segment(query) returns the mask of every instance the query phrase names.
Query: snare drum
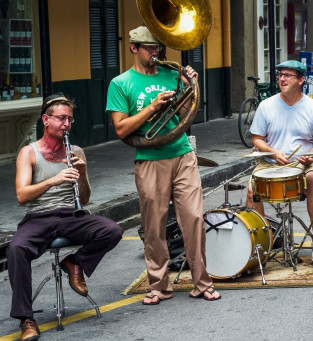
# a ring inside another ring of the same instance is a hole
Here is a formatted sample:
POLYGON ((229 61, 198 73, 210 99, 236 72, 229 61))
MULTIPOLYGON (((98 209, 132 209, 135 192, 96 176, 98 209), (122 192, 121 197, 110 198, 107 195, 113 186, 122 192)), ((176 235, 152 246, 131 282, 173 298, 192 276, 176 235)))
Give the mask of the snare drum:
POLYGON ((266 219, 255 210, 243 211, 238 212, 226 209, 216 209, 206 212, 204 215, 205 226, 207 231, 206 240, 206 248, 207 270, 212 277, 222 279, 235 277, 246 271, 253 271, 259 264, 255 249, 258 245, 261 263, 265 262, 273 246, 273 233, 266 219))
POLYGON ((255 199, 259 201, 264 201, 272 203, 292 202, 293 201, 304 200, 305 196, 304 192, 305 186, 305 176, 300 168, 282 168, 274 167, 272 168, 268 168, 257 171, 252 175, 252 187, 255 199))

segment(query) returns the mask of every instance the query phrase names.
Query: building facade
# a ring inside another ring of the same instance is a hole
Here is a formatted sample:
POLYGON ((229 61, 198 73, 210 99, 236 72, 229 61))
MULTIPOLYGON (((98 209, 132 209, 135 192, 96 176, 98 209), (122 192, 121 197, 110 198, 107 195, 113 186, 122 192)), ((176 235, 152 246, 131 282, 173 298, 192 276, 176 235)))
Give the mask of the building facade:
MULTIPOLYGON (((259 78, 261 82, 270 82, 270 57, 269 34, 269 23, 268 12, 270 0, 231 0, 232 60, 232 112, 238 112, 242 101, 253 93, 253 84, 247 80, 247 76, 254 76, 259 78)), ((300 51, 313 51, 313 35, 311 34, 313 26, 313 2, 305 0, 272 0, 274 4, 275 56, 275 65, 285 60, 290 59, 300 60, 300 51)))
MULTIPOLYGON (((40 117, 40 108, 43 100, 42 95, 48 92, 62 92, 76 101, 75 121, 71 134, 71 143, 83 146, 89 146, 117 139, 110 117, 105 113, 107 89, 112 78, 131 67, 133 58, 129 50, 129 30, 144 23, 137 9, 136 0, 22 0, 0 0, 0 159, 14 157, 22 146, 43 133, 40 117), (47 18, 45 18, 39 8, 46 6, 47 18), (51 73, 51 79, 47 85, 46 71, 51 73)), ((229 118, 232 114, 238 112, 242 100, 251 93, 251 86, 247 80, 247 76, 256 75, 263 81, 269 81, 268 10, 268 0, 210 0, 211 14, 207 19, 211 29, 203 44, 193 50, 185 52, 166 48, 166 58, 185 65, 190 63, 199 74, 199 83, 201 91, 201 104, 194 123, 203 122, 218 118, 229 118)), ((298 59, 300 50, 313 50, 313 37, 308 34, 312 26, 313 6, 312 1, 300 0, 275 0, 275 36, 276 40, 275 53, 277 62, 289 58, 298 59)), ((151 0, 152 6, 162 6, 166 1, 151 0)))
MULTIPOLYGON (((129 30, 142 24, 142 19, 137 9, 136 0, 65 0, 40 0, 47 3, 48 16, 49 48, 52 92, 62 91, 66 95, 75 99, 77 106, 75 114, 75 124, 72 129, 71 142, 87 146, 117 139, 110 118, 105 112, 106 94, 110 80, 115 76, 131 67, 132 57, 129 51, 129 30)), ((33 137, 42 133, 39 115, 42 99, 41 70, 40 62, 43 55, 39 37, 42 32, 38 8, 38 0, 0 0, 1 12, 0 27, 4 39, 0 53, 2 62, 0 77, 2 99, 0 103, 0 154, 2 158, 16 155, 19 149, 33 137), (10 40, 10 36, 17 27, 18 37, 27 33, 30 26, 32 35, 30 42, 19 38, 10 40), (31 67, 27 69, 24 63, 24 54, 29 65, 29 53, 31 57, 31 67), (12 87, 13 95, 6 95, 6 86, 12 87), (13 57, 13 66, 9 63, 13 57)), ((212 18, 210 18, 211 31, 205 42, 194 50, 183 53, 176 50, 167 49, 167 59, 179 62, 187 62, 194 66, 198 72, 201 91, 201 104, 195 122, 201 122, 225 116, 225 112, 230 111, 230 0, 211 0, 212 18)))

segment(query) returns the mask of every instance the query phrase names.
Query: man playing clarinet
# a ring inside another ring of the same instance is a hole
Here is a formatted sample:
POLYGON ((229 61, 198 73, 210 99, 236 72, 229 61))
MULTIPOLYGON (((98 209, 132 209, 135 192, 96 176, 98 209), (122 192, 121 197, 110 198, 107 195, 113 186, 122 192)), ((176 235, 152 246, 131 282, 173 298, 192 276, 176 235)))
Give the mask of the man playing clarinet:
POLYGON ((73 112, 75 107, 74 102, 66 97, 61 92, 47 97, 44 101, 41 114, 44 127, 43 137, 35 142, 22 148, 17 158, 16 187, 17 199, 20 205, 24 205, 26 209, 26 215, 20 223, 7 251, 8 269, 9 277, 13 293, 10 316, 17 319, 21 320, 21 340, 37 340, 40 334, 38 326, 33 316, 32 301, 31 261, 40 257, 47 249, 52 241, 57 237, 67 237, 74 243, 82 246, 77 252, 66 257, 61 263, 61 267, 69 276, 69 284, 74 291, 83 296, 87 296, 88 292, 84 276, 90 277, 105 254, 116 246, 122 237, 122 229, 114 222, 104 217, 88 214, 79 217, 72 215, 75 210, 73 186, 77 186, 80 204, 87 205, 91 192, 87 171, 86 158, 83 151, 80 147, 74 146, 71 155, 67 155, 64 140, 64 132, 69 132, 74 121, 73 112), (68 165, 67 157, 72 162, 68 165))

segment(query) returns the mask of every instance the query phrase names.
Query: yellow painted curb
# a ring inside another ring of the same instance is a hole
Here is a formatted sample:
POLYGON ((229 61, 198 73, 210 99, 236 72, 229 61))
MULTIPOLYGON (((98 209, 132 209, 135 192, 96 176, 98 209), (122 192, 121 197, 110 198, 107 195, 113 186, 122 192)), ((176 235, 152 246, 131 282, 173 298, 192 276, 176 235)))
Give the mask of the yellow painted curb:
MULTIPOLYGON (((125 306, 141 301, 145 298, 146 294, 139 294, 123 300, 115 302, 99 307, 100 312, 102 313, 106 312, 125 306)), ((63 318, 61 323, 64 325, 88 318, 92 316, 96 315, 95 308, 87 311, 63 318)), ((0 337, 0 341, 11 341, 20 339, 20 332, 16 332, 11 334, 0 337)), ((43 332, 57 327, 57 321, 46 323, 39 326, 41 332, 43 332)))

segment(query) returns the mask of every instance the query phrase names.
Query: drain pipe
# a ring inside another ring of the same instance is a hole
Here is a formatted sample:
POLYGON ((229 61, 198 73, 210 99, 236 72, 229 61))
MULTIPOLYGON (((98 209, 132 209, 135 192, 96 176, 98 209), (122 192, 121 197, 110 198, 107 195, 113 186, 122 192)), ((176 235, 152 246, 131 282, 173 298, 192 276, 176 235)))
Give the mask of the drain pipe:
POLYGON ((42 94, 44 98, 52 94, 51 67, 50 50, 50 42, 49 25, 48 4, 48 0, 40 0, 38 2, 39 16, 40 38, 41 62, 41 74, 42 94))
MULTIPOLYGON (((41 63, 41 79, 42 93, 43 99, 52 94, 51 66, 50 51, 50 42, 49 25, 48 4, 48 0, 39 0, 38 3, 39 17, 40 39, 41 63)), ((39 118, 36 127, 36 131, 37 139, 43 135, 43 123, 41 118, 39 118)))

